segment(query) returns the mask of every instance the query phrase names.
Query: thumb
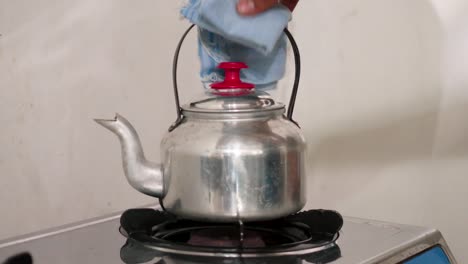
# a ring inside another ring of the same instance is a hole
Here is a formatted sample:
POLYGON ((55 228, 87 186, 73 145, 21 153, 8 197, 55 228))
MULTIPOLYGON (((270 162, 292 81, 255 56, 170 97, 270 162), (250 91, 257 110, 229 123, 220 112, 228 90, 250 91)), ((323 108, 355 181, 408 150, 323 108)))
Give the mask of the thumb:
POLYGON ((278 4, 278 0, 239 0, 237 6, 237 11, 242 15, 254 15, 262 12, 278 4))

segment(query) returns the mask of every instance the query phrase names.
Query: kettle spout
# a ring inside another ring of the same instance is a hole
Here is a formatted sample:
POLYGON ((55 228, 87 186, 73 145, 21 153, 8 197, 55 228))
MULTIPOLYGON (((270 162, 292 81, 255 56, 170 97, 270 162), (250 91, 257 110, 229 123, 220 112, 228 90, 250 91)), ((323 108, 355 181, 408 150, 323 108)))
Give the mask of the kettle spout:
POLYGON ((95 119, 96 122, 108 129, 117 135, 120 141, 122 154, 123 166, 126 178, 130 185, 137 190, 145 194, 156 197, 161 198, 163 197, 163 178, 161 165, 150 162, 145 158, 138 134, 132 125, 123 117, 118 114, 116 114, 115 118, 110 120, 102 119, 95 119))

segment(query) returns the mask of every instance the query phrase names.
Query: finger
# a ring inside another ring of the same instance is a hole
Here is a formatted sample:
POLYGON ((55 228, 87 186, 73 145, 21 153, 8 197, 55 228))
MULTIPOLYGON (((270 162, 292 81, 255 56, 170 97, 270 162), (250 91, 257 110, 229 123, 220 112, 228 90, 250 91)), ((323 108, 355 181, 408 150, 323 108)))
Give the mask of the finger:
POLYGON ((282 0, 281 3, 285 6, 290 9, 291 13, 294 10, 299 1, 300 0, 282 0))
POLYGON ((239 0, 238 4, 237 5, 237 11, 242 15, 254 15, 264 11, 278 4, 278 0, 239 0))

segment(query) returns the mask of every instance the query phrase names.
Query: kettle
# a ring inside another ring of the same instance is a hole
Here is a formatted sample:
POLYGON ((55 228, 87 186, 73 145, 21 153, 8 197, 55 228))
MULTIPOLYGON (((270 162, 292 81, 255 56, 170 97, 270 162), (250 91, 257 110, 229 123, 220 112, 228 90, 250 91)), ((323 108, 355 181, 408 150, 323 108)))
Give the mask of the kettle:
POLYGON ((221 62, 218 67, 225 70, 225 80, 218 83, 213 83, 203 99, 180 106, 177 85, 177 65, 180 48, 186 36, 195 25, 191 25, 183 35, 176 49, 173 66, 173 81, 177 115, 177 119, 163 138, 160 147, 162 162, 158 164, 149 161, 145 158, 137 132, 125 118, 118 114, 112 119, 95 119, 95 121, 117 135, 121 144, 124 173, 130 185, 144 194, 159 198, 160 203, 164 210, 179 217, 201 221, 216 222, 262 221, 283 217, 301 210, 305 204, 305 164, 306 143, 299 127, 292 117, 300 76, 300 60, 299 51, 294 39, 288 30, 283 30, 291 43, 295 59, 295 81, 287 113, 284 105, 275 101, 265 92, 255 90, 254 85, 240 81, 240 70, 249 66, 239 62, 221 62))

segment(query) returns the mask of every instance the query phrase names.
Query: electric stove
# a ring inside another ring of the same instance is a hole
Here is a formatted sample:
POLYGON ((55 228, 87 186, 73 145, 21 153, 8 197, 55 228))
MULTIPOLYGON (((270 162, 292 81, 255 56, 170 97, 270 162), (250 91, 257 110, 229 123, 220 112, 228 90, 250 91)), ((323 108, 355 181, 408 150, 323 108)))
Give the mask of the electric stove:
POLYGON ((15 238, 0 242, 0 264, 55 263, 125 263, 188 264, 215 263, 233 264, 294 263, 300 264, 317 263, 355 263, 452 264, 456 261, 442 235, 438 230, 428 228, 348 217, 342 217, 339 213, 328 210, 315 210, 305 211, 280 219, 264 222, 227 224, 198 222, 187 219, 179 219, 162 211, 157 207, 149 207, 131 209, 111 215, 80 222, 15 238))

